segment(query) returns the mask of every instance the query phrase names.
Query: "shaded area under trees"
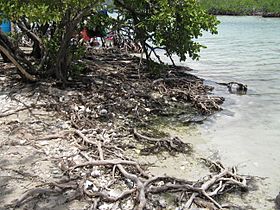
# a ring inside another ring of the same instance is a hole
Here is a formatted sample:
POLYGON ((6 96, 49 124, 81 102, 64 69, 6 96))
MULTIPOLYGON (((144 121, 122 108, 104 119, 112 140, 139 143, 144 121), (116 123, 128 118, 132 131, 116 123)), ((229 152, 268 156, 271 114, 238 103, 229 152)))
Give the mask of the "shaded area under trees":
MULTIPOLYGON (((20 29, 21 33, 33 42, 31 55, 24 55, 19 49, 18 40, 8 39, 7 35, 2 33, 0 37, 2 51, 6 54, 11 56, 14 64, 19 68, 22 76, 29 80, 34 80, 34 76, 38 78, 48 76, 53 76, 60 80, 65 84, 73 72, 73 65, 79 65, 78 61, 82 54, 77 38, 79 33, 81 23, 89 17, 93 17, 93 22, 100 22, 98 12, 106 7, 103 1, 91 1, 85 0, 76 2, 67 0, 61 2, 53 1, 35 1, 25 2, 14 0, 0 2, 3 12, 1 14, 2 18, 8 18, 20 29)), ((117 36, 125 32, 131 35, 125 37, 135 43, 139 43, 149 63, 153 53, 161 64, 162 62, 156 51, 158 49, 164 50, 173 63, 172 55, 177 54, 181 60, 186 60, 187 56, 193 59, 198 59, 201 45, 193 40, 202 35, 202 31, 209 31, 212 33, 217 33, 216 28, 218 22, 215 17, 208 15, 199 5, 195 0, 183 0, 170 2, 165 0, 151 1, 115 0, 107 9, 120 15, 117 19, 112 18, 108 16, 106 21, 103 16, 104 27, 117 36)))

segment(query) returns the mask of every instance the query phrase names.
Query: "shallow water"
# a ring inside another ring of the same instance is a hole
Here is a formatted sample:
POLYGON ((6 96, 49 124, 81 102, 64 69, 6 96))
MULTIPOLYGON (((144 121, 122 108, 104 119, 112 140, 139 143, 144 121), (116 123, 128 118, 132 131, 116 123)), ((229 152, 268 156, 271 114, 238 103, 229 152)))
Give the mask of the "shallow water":
POLYGON ((195 143, 197 149, 210 155, 213 153, 218 153, 221 159, 228 164, 233 165, 237 165, 242 173, 265 177, 269 177, 266 181, 268 185, 267 196, 275 197, 280 190, 280 19, 253 17, 238 17, 220 16, 219 34, 214 36, 207 34, 199 40, 209 48, 201 51, 201 58, 199 62, 188 61, 184 64, 194 69, 196 74, 208 80, 211 85, 211 81, 226 82, 235 81, 247 84, 249 89, 247 95, 234 95, 227 92, 226 87, 216 85, 215 94, 224 96, 227 99, 223 105, 224 111, 217 113, 201 126, 198 126, 201 141, 195 143))

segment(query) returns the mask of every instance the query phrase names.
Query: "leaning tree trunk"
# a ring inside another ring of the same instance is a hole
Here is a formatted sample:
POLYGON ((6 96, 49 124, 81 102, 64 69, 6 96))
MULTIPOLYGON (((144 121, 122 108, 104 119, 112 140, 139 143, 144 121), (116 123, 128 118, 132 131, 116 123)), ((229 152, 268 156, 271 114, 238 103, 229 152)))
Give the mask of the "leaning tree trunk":
POLYGON ((0 31, 0 51, 16 66, 18 70, 20 75, 25 79, 29 80, 30 81, 36 81, 36 77, 34 76, 35 72, 33 68, 31 63, 26 59, 24 53, 17 47, 16 47, 8 37, 7 35, 0 31))
POLYGON ((37 59, 41 59, 42 57, 42 52, 40 46, 41 45, 37 42, 34 42, 33 47, 33 49, 31 53, 32 56, 37 59))
MULTIPOLYGON (((30 27, 27 22, 23 17, 22 19, 16 22, 17 26, 32 40, 34 44, 33 45, 33 49, 31 54, 34 58, 39 59, 41 59, 43 56, 45 52, 45 50, 43 42, 41 38, 30 29, 28 28, 30 27)), ((41 27, 43 31, 41 31, 42 34, 47 32, 44 32, 46 31, 45 27, 41 27)), ((49 25, 45 24, 47 28, 47 26, 49 25)))

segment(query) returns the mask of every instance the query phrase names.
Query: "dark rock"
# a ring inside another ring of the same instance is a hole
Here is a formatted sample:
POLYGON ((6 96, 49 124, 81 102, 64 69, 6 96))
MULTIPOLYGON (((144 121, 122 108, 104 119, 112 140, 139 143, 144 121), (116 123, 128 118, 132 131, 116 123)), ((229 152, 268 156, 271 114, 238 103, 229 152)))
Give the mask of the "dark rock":
POLYGON ((248 88, 247 85, 245 85, 241 83, 235 82, 224 83, 222 82, 223 83, 218 82, 220 83, 216 83, 220 85, 227 86, 229 92, 233 94, 243 95, 247 93, 248 88))
POLYGON ((247 85, 246 85, 239 83, 235 82, 231 82, 227 84, 228 89, 230 93, 236 94, 240 94, 242 95, 247 93, 247 85))
POLYGON ((280 210, 280 191, 279 194, 276 196, 275 203, 276 210, 280 210))

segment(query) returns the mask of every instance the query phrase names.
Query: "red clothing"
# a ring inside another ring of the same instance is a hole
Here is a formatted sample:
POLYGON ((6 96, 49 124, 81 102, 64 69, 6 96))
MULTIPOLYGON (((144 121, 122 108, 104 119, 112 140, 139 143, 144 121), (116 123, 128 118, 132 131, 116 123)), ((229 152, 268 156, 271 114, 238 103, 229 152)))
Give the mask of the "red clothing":
POLYGON ((84 41, 90 41, 91 37, 88 35, 88 31, 87 28, 84 28, 80 33, 82 36, 84 41))

